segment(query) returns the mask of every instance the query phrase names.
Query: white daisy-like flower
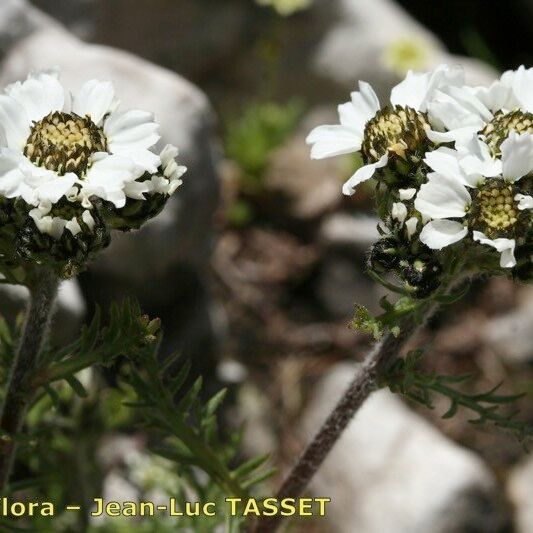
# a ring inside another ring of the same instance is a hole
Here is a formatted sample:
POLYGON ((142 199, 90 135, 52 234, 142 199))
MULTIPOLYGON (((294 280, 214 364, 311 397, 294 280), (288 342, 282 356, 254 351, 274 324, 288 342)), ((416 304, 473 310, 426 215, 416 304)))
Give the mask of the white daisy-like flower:
POLYGON ((533 133, 533 69, 522 66, 514 71, 507 71, 489 87, 443 87, 436 91, 433 98, 428 105, 428 114, 431 122, 437 128, 427 133, 432 142, 441 143, 456 142, 460 144, 469 141, 473 133, 479 133, 491 148, 495 155, 499 155, 499 147, 512 130, 521 133, 533 133))
POLYGON ((377 96, 369 83, 359 82, 359 91, 351 93, 351 101, 338 107, 340 124, 318 126, 308 136, 307 143, 312 145, 311 154, 312 159, 320 159, 349 153, 360 152, 365 164, 343 185, 343 194, 352 195, 358 184, 371 178, 377 169, 385 167, 392 156, 406 159, 418 157, 418 152, 425 152, 427 140, 426 132, 431 128, 426 115, 428 103, 437 89, 446 85, 460 86, 464 85, 464 74, 460 68, 442 66, 431 72, 425 73, 414 73, 410 71, 402 82, 392 89, 389 105, 382 109, 377 96))
POLYGON ((28 204, 38 207, 56 203, 66 195, 70 201, 80 201, 85 208, 91 208, 91 196, 113 203, 116 208, 124 207, 127 198, 142 198, 149 188, 147 183, 138 181, 145 172, 156 173, 161 164, 160 156, 150 150, 159 141, 158 128, 151 113, 136 110, 119 111, 114 89, 110 82, 94 80, 87 82, 72 98, 59 82, 58 71, 47 71, 30 75, 27 80, 9 85, 0 97, 0 139, 4 140, 0 152, 0 194, 8 198, 22 197, 28 204))
POLYGON ((458 242, 470 234, 474 240, 494 248, 501 253, 500 266, 507 269, 516 265, 514 251, 517 241, 531 224, 531 210, 533 206, 533 197, 520 189, 521 179, 533 171, 533 135, 528 134, 520 135, 513 131, 501 145, 501 159, 492 159, 489 146, 474 136, 469 145, 469 149, 461 151, 441 148, 427 155, 425 161, 434 172, 428 174, 428 182, 422 185, 415 201, 415 207, 422 215, 433 219, 424 226, 420 235, 421 241, 432 249, 440 249, 458 242))

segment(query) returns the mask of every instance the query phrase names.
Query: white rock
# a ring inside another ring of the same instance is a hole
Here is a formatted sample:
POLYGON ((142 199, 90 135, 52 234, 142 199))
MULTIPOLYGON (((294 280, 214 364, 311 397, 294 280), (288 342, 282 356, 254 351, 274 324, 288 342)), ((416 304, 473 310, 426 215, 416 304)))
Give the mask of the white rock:
POLYGON ((523 296, 521 305, 516 309, 504 315, 493 318, 488 322, 483 329, 482 336, 487 346, 506 361, 512 364, 523 364, 533 361, 533 289, 525 286, 522 290, 523 296))
MULTIPOLYGON (((500 513, 494 478, 480 459, 471 452, 451 442, 421 417, 409 409, 396 397, 387 391, 378 391, 366 402, 333 450, 314 480, 312 490, 316 495, 332 497, 327 518, 332 531, 351 533, 357 531, 368 533, 446 533, 466 531, 499 532, 504 518, 500 513)), ((316 432, 354 375, 355 366, 341 363, 330 371, 311 395, 313 399, 304 417, 303 427, 308 439, 316 432)))
POLYGON ((532 498, 533 492, 533 457, 528 457, 521 463, 517 465, 509 475, 507 489, 508 496, 515 510, 515 517, 516 533, 531 533, 533 530, 533 502, 532 498))
POLYGON ((378 222, 377 218, 365 215, 359 215, 355 216, 344 213, 336 213, 324 219, 321 225, 319 233, 321 239, 326 245, 335 246, 352 246, 357 249, 362 250, 366 250, 372 244, 379 239, 379 233, 377 229, 378 222))
POLYGON ((0 3, 0 53, 2 56, 7 53, 12 46, 22 39, 30 34, 37 29, 46 27, 59 26, 54 20, 35 8, 31 8, 25 0, 3 0, 0 3))
POLYGON ((450 55, 439 40, 397 4, 389 0, 336 0, 323 8, 338 12, 337 22, 331 26, 317 48, 314 63, 317 74, 332 79, 336 83, 352 90, 356 87, 358 80, 365 80, 375 85, 381 97, 385 97, 393 84, 399 82, 399 75, 388 63, 386 59, 387 51, 403 42, 410 42, 422 49, 423 63, 420 70, 430 69, 441 63, 463 64, 467 75, 467 81, 474 84, 486 83, 493 80, 496 75, 493 69, 476 60, 450 55))

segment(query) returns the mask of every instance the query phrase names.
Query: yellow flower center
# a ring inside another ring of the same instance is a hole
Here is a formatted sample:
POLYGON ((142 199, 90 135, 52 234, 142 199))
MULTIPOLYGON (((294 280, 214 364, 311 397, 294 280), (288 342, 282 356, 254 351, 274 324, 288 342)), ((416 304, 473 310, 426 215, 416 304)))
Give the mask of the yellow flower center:
POLYGON ((23 152, 34 164, 63 175, 68 172, 74 172, 80 176, 84 175, 88 168, 91 155, 97 152, 107 152, 107 142, 103 130, 95 125, 89 117, 81 117, 73 113, 54 112, 34 124, 23 152))
POLYGON ((492 238, 505 236, 509 236, 513 233, 514 227, 517 224, 520 212, 514 199, 515 193, 513 186, 503 181, 492 180, 492 182, 488 183, 479 190, 473 205, 472 219, 474 228, 480 230, 488 236, 492 238))
POLYGON ((481 133, 486 137, 486 141, 494 156, 501 156, 500 146, 506 138, 507 139, 511 131, 515 131, 520 134, 525 133, 533 134, 533 114, 516 110, 508 113, 498 112, 491 121, 485 127, 481 133))
POLYGON ((362 153, 366 163, 377 162, 383 155, 396 156, 406 160, 419 161, 428 143, 426 132, 429 127, 426 115, 408 107, 395 106, 394 108, 386 107, 378 112, 365 126, 364 137, 362 148, 362 153))

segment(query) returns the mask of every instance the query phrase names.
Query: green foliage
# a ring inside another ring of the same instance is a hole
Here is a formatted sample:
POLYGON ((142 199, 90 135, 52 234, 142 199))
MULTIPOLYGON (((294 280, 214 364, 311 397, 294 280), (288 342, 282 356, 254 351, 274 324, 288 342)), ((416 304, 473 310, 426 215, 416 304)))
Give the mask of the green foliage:
MULTIPOLYGON (((470 422, 477 425, 492 425, 508 431, 521 440, 531 437, 533 433, 533 425, 516 420, 517 411, 505 412, 502 407, 511 405, 524 395, 504 395, 498 394, 501 384, 482 394, 472 394, 458 389, 454 385, 463 384, 470 379, 471 375, 455 376, 439 375, 433 372, 425 373, 418 369, 422 350, 411 351, 404 359, 396 358, 387 372, 380 376, 379 385, 389 387, 391 391, 402 395, 433 410, 433 395, 440 395, 449 399, 451 405, 442 418, 452 418, 461 407, 471 411, 477 416, 470 422)), ((404 294, 393 304, 385 296, 380 303, 385 312, 375 317, 363 306, 357 305, 351 327, 372 335, 378 341, 387 331, 396 336, 401 332, 406 320, 412 321, 416 324, 421 324, 428 309, 432 306, 450 305, 464 297, 470 287, 469 282, 454 290, 446 290, 446 285, 428 298, 423 300, 404 294)), ((397 292, 404 293, 404 289, 393 286, 373 272, 374 279, 386 287, 397 292)), ((450 269, 454 271, 456 267, 451 264, 450 269)))
POLYGON ((419 369, 420 358, 424 355, 422 350, 416 350, 411 352, 403 359, 397 359, 391 366, 387 373, 381 377, 381 385, 389 387, 392 392, 398 393, 413 401, 431 409, 435 408, 432 399, 434 395, 441 395, 450 400, 449 409, 443 414, 443 418, 451 418, 456 414, 459 408, 464 408, 474 413, 474 417, 469 421, 476 425, 492 425, 508 431, 522 441, 533 436, 533 425, 516 419, 517 410, 506 411, 503 407, 511 405, 524 396, 523 394, 513 395, 506 395, 498 394, 502 384, 496 386, 486 392, 474 394, 462 391, 454 386, 470 381, 472 375, 451 376, 439 375, 433 372, 427 373, 419 369))
POLYGON ((119 357, 126 357, 132 360, 136 360, 151 350, 156 343, 160 325, 159 319, 151 320, 146 316, 141 314, 139 305, 131 300, 125 300, 121 305, 113 304, 110 311, 109 324, 101 328, 101 313, 97 310, 90 325, 83 328, 79 339, 62 350, 46 350, 42 355, 37 369, 33 378, 29 380, 29 390, 38 390, 41 386, 54 398, 54 390, 50 387, 53 383, 65 380, 80 397, 86 397, 87 393, 82 385, 76 377, 77 373, 96 364, 107 366, 112 365, 119 357))
POLYGON ((390 283, 374 271, 369 270, 368 274, 375 281, 391 291, 402 295, 394 303, 390 302, 387 295, 380 300, 380 305, 384 312, 375 317, 368 309, 361 305, 356 305, 350 327, 371 335, 378 341, 388 330, 397 336, 402 326, 402 321, 407 317, 411 317, 417 323, 421 324, 424 316, 428 309, 434 304, 443 305, 450 305, 463 298, 470 289, 470 282, 465 282, 455 291, 448 291, 445 284, 441 289, 424 299, 413 296, 409 290, 390 283))
MULTIPOLYGON (((267 456, 244 462, 239 460, 240 431, 221 438, 217 425, 218 410, 225 396, 225 390, 204 401, 200 379, 187 386, 190 364, 173 357, 162 363, 158 356, 161 335, 159 322, 142 315, 139 305, 129 300, 120 305, 113 305, 107 324, 103 326, 99 311, 74 343, 61 350, 46 349, 28 383, 28 392, 34 398, 26 419, 26 432, 19 436, 19 462, 28 475, 22 482, 11 484, 7 494, 18 493, 23 499, 54 502, 59 508, 101 494, 100 484, 103 474, 96 456, 102 437, 112 431, 131 430, 132 423, 142 422, 142 434, 149 438, 153 452, 142 452, 143 475, 139 475, 139 467, 130 465, 124 477, 148 497, 153 490, 166 492, 183 508, 186 501, 220 501, 229 496, 246 496, 273 472, 266 466, 267 456), (117 382, 111 388, 95 370, 96 366, 113 366, 117 382), (181 363, 181 368, 176 373, 175 366, 181 363)), ((220 513, 213 517, 168 517, 164 513, 135 523, 135 530, 143 532, 173 531, 178 527, 206 533, 223 524, 231 531, 237 531, 241 518, 225 516, 226 505, 216 506, 220 513)), ((51 520, 40 517, 28 518, 8 526, 46 532, 79 530, 81 522, 69 512, 51 520)), ((0 363, 4 369, 12 356, 15 336, 4 321, 0 320, 0 363)), ((87 531, 117 533, 132 530, 132 522, 114 519, 87 531)), ((0 519, 0 529, 8 531, 7 527, 0 519)))
POLYGON ((184 385, 188 376, 190 367, 188 363, 183 364, 180 371, 175 375, 168 370, 175 362, 175 358, 169 358, 165 365, 159 365, 154 353, 142 358, 140 367, 132 367, 127 379, 139 397, 138 401, 129 405, 140 410, 145 420, 146 426, 163 437, 163 445, 154 451, 179 465, 201 468, 229 495, 240 497, 246 496, 252 488, 272 474, 272 470, 263 468, 269 457, 258 458, 232 468, 236 458, 236 444, 240 440, 235 437, 233 445, 229 446, 219 440, 217 422, 217 411, 225 396, 225 390, 221 391, 204 403, 200 399, 202 381, 199 377, 188 390, 184 392, 184 385))
POLYGON ((293 132, 302 113, 303 107, 299 102, 292 101, 284 105, 270 102, 251 105, 244 113, 227 125, 226 138, 226 146, 227 154, 240 168, 244 173, 241 186, 248 191, 253 191, 261 189, 261 179, 273 150, 281 145, 289 135, 293 132))
POLYGON ((375 340, 379 340, 387 330, 396 335, 399 333, 402 319, 407 315, 417 314, 421 317, 425 308, 420 301, 407 296, 399 298, 394 304, 389 302, 387 296, 381 299, 380 304, 384 311, 381 315, 377 316, 372 315, 368 309, 361 305, 356 306, 354 316, 350 324, 351 328, 359 330, 372 335, 375 340))

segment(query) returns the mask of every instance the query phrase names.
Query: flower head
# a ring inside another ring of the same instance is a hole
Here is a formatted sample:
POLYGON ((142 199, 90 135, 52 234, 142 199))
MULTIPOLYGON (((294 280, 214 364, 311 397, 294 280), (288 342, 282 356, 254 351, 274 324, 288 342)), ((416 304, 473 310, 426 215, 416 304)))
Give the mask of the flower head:
POLYGON ((339 106, 340 124, 315 128, 308 137, 312 158, 320 158, 355 152, 360 153, 363 164, 344 185, 343 193, 351 195, 360 182, 376 177, 376 209, 380 219, 378 227, 381 237, 372 247, 366 265, 384 285, 391 287, 380 274, 393 271, 404 283, 400 290, 425 299, 447 279, 451 279, 460 267, 470 272, 491 271, 510 272, 515 279, 531 281, 533 252, 533 69, 520 68, 505 73, 488 88, 465 86, 461 71, 442 66, 432 72, 417 74, 409 72, 405 80, 392 89, 390 103, 381 108, 375 93, 367 83, 359 82, 359 91, 353 93, 351 102, 339 106))
POLYGON ((410 71, 405 80, 392 89, 390 100, 390 104, 381 109, 378 98, 370 85, 359 81, 359 91, 352 93, 350 102, 338 106, 340 125, 317 126, 308 136, 307 143, 312 145, 311 157, 317 159, 357 152, 361 153, 364 164, 344 185, 343 192, 347 195, 353 194, 358 184, 371 178, 376 172, 396 160, 418 164, 429 146, 429 140, 426 133, 430 128, 427 115, 428 104, 434 93, 441 86, 451 84, 460 86, 463 82, 462 71, 443 66, 430 73, 417 74, 410 71))
MULTIPOLYGON (((181 176, 185 170, 174 161, 178 151, 168 147, 162 154, 154 153, 153 148, 160 138, 158 131, 159 127, 151 113, 137 110, 120 111, 112 82, 94 80, 88 81, 73 96, 60 84, 58 71, 52 70, 30 74, 26 80, 9 85, 0 97, 0 197, 23 207, 18 209, 23 219, 19 224, 27 235, 29 227, 59 242, 68 233, 67 240, 80 239, 82 235, 94 235, 104 223, 110 211, 125 209, 132 201, 149 201, 155 193, 167 198, 181 183, 181 176)), ((72 248, 72 256, 80 251, 64 244, 59 255, 63 259, 69 255, 67 248, 72 248)), ((24 238, 24 256, 29 257, 28 239, 24 238)), ((110 239, 89 239, 98 243, 99 248, 110 239)), ((86 249, 87 242, 80 243, 81 248, 86 249)), ((31 242, 35 244, 39 239, 37 235, 31 242)))
POLYGON ((527 227, 531 225, 531 210, 533 206, 531 186, 525 178, 533 169, 533 136, 529 134, 519 135, 514 130, 501 146, 501 159, 492 159, 489 146, 476 138, 472 140, 473 148, 470 154, 444 148, 438 149, 426 158, 426 163, 435 171, 428 175, 428 182, 422 185, 415 201, 415 207, 423 215, 432 219, 423 229, 420 236, 421 241, 431 249, 441 249, 457 242, 469 235, 473 240, 492 247, 501 253, 500 267, 505 268, 515 267, 514 251, 517 241, 526 234, 527 227))
POLYGON ((404 36, 389 43, 385 48, 382 55, 382 61, 385 67, 398 75, 403 76, 410 70, 421 70, 425 68, 429 62, 433 53, 431 42, 421 39, 418 37, 404 36))
POLYGON ((515 71, 507 71, 489 87, 445 86, 438 89, 428 107, 429 118, 436 128, 427 134, 436 143, 458 142, 461 144, 469 141, 473 133, 478 133, 488 144, 497 156, 499 147, 512 130, 521 133, 532 133, 533 94, 533 70, 522 66, 515 71))

